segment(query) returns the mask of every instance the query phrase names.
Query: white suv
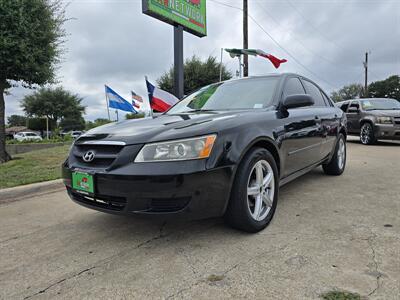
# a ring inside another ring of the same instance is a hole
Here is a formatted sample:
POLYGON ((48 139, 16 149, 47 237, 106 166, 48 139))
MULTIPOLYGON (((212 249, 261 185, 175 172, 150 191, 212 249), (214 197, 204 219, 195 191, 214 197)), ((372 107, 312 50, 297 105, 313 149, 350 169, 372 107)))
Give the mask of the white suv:
POLYGON ((30 140, 41 141, 42 139, 38 134, 31 132, 19 132, 14 135, 14 139, 16 139, 18 141, 23 141, 30 140))

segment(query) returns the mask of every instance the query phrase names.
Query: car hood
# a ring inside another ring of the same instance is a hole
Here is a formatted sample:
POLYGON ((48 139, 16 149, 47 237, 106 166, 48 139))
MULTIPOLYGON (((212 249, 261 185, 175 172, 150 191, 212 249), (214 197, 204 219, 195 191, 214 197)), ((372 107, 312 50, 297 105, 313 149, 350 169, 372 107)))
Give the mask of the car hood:
POLYGON ((226 127, 228 123, 234 124, 234 119, 239 115, 252 113, 249 111, 238 111, 220 111, 206 112, 202 111, 194 113, 176 114, 172 115, 164 114, 154 118, 147 118, 128 120, 116 123, 107 124, 93 129, 82 135, 77 139, 76 143, 80 143, 89 140, 118 141, 122 141, 128 144, 135 144, 174 139, 184 138, 206 134, 215 133, 226 127))
POLYGON ((396 117, 400 117, 400 110, 369 110, 371 111, 367 111, 367 113, 376 116, 381 116, 396 117))

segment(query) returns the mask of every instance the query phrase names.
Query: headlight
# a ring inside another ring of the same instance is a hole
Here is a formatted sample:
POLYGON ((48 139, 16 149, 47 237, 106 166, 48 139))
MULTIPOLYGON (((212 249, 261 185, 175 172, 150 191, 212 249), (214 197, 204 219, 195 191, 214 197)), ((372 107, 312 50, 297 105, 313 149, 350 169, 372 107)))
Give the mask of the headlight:
POLYGON ((392 118, 390 117, 377 117, 377 119, 376 123, 381 124, 392 124, 393 122, 392 123, 392 118))
POLYGON ((147 144, 141 149, 134 162, 144 162, 167 161, 187 160, 207 158, 210 154, 217 136, 215 134, 200 137, 156 143, 147 144))

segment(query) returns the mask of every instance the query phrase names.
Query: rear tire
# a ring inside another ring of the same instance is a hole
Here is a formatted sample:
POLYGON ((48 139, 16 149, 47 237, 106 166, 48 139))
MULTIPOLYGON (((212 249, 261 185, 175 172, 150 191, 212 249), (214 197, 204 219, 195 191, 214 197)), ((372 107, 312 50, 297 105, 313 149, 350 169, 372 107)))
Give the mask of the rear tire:
POLYGON ((346 165, 347 151, 346 153, 346 141, 344 135, 340 133, 336 145, 334 154, 329 163, 322 165, 324 172, 329 175, 336 175, 334 176, 340 175, 343 173, 346 165))
POLYGON ((368 121, 361 126, 360 135, 360 140, 362 144, 366 145, 370 145, 375 144, 377 140, 376 139, 374 133, 373 126, 368 121))
POLYGON ((263 148, 254 148, 248 152, 239 164, 231 192, 231 195, 227 210, 224 216, 225 221, 234 228, 253 233, 257 232, 265 228, 269 224, 272 219, 276 209, 278 199, 279 179, 277 166, 274 158, 269 151, 263 148))

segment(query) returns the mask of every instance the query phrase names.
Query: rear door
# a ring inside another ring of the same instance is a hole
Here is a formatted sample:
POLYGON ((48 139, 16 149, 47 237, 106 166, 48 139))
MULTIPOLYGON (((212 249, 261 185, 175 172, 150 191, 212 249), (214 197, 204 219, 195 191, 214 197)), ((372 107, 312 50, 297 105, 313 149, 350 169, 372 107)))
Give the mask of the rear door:
MULTIPOLYGON (((311 165, 319 160, 319 156, 321 144, 320 123, 317 117, 317 108, 313 106, 307 107, 289 109, 287 117, 282 119, 285 133, 282 143, 282 148, 283 152, 286 157, 283 168, 284 172, 284 177, 311 165)), ((282 102, 287 96, 297 94, 306 94, 303 84, 298 77, 289 77, 286 81, 283 89, 282 102)))
POLYGON ((319 153, 315 153, 315 156, 320 160, 324 159, 331 151, 335 143, 337 134, 338 123, 339 119, 336 108, 333 105, 328 98, 322 91, 319 87, 312 82, 306 79, 301 79, 304 85, 307 93, 313 96, 315 103, 314 105, 315 109, 315 114, 317 119, 320 126, 320 130, 319 132, 321 140, 321 145, 319 153))
POLYGON ((347 120, 348 132, 353 133, 359 133, 360 131, 360 121, 359 123, 360 117, 360 104, 358 100, 352 100, 347 110, 346 117, 347 115, 347 120))

